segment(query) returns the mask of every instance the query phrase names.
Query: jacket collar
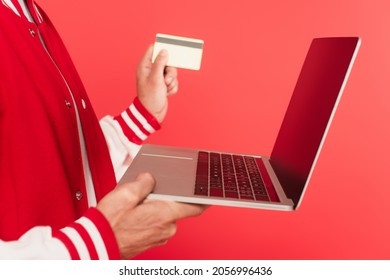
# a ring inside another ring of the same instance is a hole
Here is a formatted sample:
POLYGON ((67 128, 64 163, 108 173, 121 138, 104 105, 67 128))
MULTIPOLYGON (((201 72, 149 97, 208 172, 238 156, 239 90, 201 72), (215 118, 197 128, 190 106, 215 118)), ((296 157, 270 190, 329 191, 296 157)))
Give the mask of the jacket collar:
POLYGON ((5 6, 10 9, 18 16, 25 19, 30 22, 35 21, 35 23, 39 24, 43 22, 43 19, 36 5, 34 0, 1 0, 1 3, 5 6), (23 3, 27 4, 27 8, 30 12, 31 16, 28 14, 28 10, 27 12, 24 7, 26 7, 23 3), (22 4, 19 3, 22 2, 22 4))

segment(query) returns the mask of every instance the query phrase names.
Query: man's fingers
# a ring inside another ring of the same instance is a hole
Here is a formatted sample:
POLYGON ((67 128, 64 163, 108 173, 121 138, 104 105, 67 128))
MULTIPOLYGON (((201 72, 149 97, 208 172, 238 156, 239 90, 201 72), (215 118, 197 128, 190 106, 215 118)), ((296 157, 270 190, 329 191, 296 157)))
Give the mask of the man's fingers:
POLYGON ((176 220, 185 219, 183 218, 199 216, 201 214, 210 206, 208 205, 195 204, 176 202, 171 202, 171 208, 173 212, 173 218, 176 220))
POLYGON ((178 71, 177 68, 169 66, 166 66, 164 70, 165 81, 167 86, 168 86, 170 82, 174 79, 176 79, 178 75, 178 71))
POLYGON ((167 66, 165 69, 165 82, 167 89, 167 95, 169 96, 174 94, 178 92, 178 78, 177 80, 178 73, 177 68, 167 66))
POLYGON ((169 96, 177 93, 178 91, 178 81, 177 79, 173 79, 169 85, 167 85, 167 96, 169 96))
POLYGON ((174 222, 178 220, 190 217, 198 216, 203 213, 206 209, 210 207, 210 205, 197 204, 177 202, 168 200, 149 199, 145 199, 143 202, 146 207, 151 207, 156 209, 160 209, 160 214, 164 216, 169 222, 174 222))

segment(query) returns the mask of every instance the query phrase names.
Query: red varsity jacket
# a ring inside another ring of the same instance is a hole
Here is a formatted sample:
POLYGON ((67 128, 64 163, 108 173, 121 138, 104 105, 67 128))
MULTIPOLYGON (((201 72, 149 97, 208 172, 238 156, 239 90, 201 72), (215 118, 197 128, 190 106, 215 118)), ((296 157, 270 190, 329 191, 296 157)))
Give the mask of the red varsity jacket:
MULTIPOLYGON (((78 113, 84 135, 95 193, 98 201, 116 186, 116 179, 105 139, 100 126, 79 76, 63 43, 48 17, 32 0, 28 0, 29 9, 34 17, 35 23, 31 23, 22 16, 18 16, 4 3, 0 5, 0 241, 6 242, 16 240, 33 228, 39 226, 51 228, 49 238, 56 248, 65 247, 71 258, 77 259, 83 256, 74 237, 75 233, 84 241, 82 246, 87 247, 89 258, 120 258, 114 235, 108 223, 100 212, 94 208, 89 208, 87 201, 83 196, 86 192, 76 115, 74 104, 78 109, 78 113), (39 33, 45 43, 46 50, 43 46, 39 33), (99 246, 104 246, 104 254, 99 246)), ((115 119, 129 140, 138 144, 142 143, 119 115, 115 119)), ((136 99, 134 105, 157 130, 158 124, 136 99)))

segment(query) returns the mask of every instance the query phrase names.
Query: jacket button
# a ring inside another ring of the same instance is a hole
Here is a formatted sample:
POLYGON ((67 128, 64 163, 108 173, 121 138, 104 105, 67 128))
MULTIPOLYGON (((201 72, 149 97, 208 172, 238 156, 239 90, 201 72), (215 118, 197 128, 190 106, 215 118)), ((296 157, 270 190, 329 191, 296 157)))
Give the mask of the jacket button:
POLYGON ((36 34, 34 30, 30 28, 29 27, 29 31, 32 37, 35 37, 35 33, 36 34))
POLYGON ((83 197, 83 196, 81 192, 82 191, 77 191, 76 194, 76 198, 79 202, 83 197))
POLYGON ((68 108, 71 108, 71 103, 67 100, 65 100, 65 103, 68 108))

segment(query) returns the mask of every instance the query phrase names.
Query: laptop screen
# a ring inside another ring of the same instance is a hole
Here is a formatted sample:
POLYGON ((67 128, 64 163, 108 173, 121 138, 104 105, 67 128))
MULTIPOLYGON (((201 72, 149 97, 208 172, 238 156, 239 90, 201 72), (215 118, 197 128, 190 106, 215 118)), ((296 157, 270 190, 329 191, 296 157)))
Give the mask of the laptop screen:
POLYGON ((293 200, 295 207, 298 206, 310 177, 331 120, 345 84, 360 42, 359 38, 350 37, 346 38, 321 38, 313 40, 307 55, 275 143, 271 156, 271 163, 287 196, 293 200))

